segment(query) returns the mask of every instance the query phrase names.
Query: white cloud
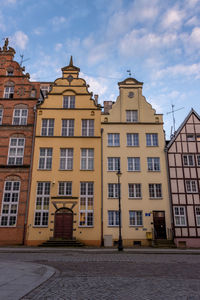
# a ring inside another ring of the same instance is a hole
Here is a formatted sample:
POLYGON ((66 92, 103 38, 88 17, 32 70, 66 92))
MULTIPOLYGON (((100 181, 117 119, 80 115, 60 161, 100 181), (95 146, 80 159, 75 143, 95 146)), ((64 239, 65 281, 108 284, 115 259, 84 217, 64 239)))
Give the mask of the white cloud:
POLYGON ((105 79, 101 78, 99 78, 97 79, 91 76, 85 75, 84 73, 80 72, 80 77, 85 79, 86 81, 90 86, 89 90, 95 94, 98 94, 100 96, 104 95, 108 88, 108 85, 105 79))
POLYGON ((54 26, 59 26, 67 23, 67 19, 65 17, 61 16, 58 17, 57 15, 56 17, 54 17, 51 21, 54 26))
POLYGON ((12 37, 11 39, 15 45, 21 49, 22 50, 24 50, 25 49, 29 39, 27 35, 23 32, 21 31, 17 31, 12 37))
POLYGON ((162 24, 163 28, 166 29, 170 30, 179 29, 181 26, 182 25, 185 14, 184 11, 178 10, 177 8, 174 8, 170 9, 164 14, 162 24))
POLYGON ((3 16, 0 10, 0 30, 5 31, 6 31, 5 21, 3 16))
POLYGON ((191 26, 198 26, 200 23, 200 22, 196 16, 194 16, 190 18, 186 23, 186 25, 191 26))
POLYGON ((200 63, 195 63, 191 65, 176 64, 178 65, 168 67, 164 69, 162 69, 156 72, 155 76, 158 78, 169 76, 172 77, 183 76, 188 77, 192 76, 193 79, 200 79, 200 63))
POLYGON ((61 43, 57 43, 55 46, 55 50, 58 51, 63 47, 63 44, 61 43))
POLYGON ((42 35, 44 32, 44 28, 40 27, 38 27, 34 29, 33 32, 35 35, 42 35))

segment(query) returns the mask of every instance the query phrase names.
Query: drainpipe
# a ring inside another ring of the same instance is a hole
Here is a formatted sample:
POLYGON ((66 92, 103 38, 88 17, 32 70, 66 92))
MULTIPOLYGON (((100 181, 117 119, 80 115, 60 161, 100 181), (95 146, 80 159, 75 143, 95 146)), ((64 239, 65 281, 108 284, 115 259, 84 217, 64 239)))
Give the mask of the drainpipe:
POLYGON ((172 230, 172 238, 174 241, 174 223, 173 219, 172 206, 172 195, 171 190, 170 179, 169 168, 168 153, 168 149, 166 145, 164 149, 166 161, 167 178, 168 185, 169 197, 169 202, 170 202, 169 204, 170 208, 169 213, 170 211, 170 215, 172 230))
POLYGON ((104 246, 103 233, 103 128, 101 128, 101 244, 102 248, 104 246))
POLYGON ((31 181, 32 177, 33 159, 34 152, 35 136, 36 127, 37 113, 37 105, 35 105, 33 109, 34 113, 34 124, 33 131, 32 142, 31 155, 31 159, 29 172, 28 189, 26 202, 25 215, 24 227, 23 238, 23 245, 25 245, 26 238, 27 226, 28 213, 29 203, 30 195, 31 181))

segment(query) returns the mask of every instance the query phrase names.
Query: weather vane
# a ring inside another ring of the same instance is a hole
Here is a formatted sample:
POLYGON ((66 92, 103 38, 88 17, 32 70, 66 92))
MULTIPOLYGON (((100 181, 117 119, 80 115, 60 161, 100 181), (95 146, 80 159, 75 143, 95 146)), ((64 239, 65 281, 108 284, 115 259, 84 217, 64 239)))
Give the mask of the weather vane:
POLYGON ((127 70, 128 73, 131 78, 131 70, 127 70))

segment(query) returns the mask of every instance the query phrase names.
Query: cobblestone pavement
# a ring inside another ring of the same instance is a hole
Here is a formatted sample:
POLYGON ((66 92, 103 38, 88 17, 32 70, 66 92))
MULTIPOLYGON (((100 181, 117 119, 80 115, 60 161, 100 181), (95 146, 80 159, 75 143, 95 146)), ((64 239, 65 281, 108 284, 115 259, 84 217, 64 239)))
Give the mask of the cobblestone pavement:
POLYGON ((82 299, 86 300, 107 299, 127 299, 134 299, 138 300, 143 299, 163 300, 174 299, 187 300, 200 299, 200 255, 162 254, 143 254, 121 253, 85 253, 71 252, 66 249, 66 252, 58 253, 8 253, 10 254, 0 253, 0 261, 4 260, 30 262, 45 264, 54 267, 57 271, 55 275, 23 298, 24 300, 41 299, 82 299))

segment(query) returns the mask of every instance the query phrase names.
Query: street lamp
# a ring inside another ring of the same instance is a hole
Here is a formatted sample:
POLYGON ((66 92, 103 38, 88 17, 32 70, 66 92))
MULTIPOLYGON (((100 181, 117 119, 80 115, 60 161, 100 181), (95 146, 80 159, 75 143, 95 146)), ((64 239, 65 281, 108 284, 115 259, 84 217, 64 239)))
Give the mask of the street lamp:
POLYGON ((119 168, 117 173, 116 174, 118 178, 118 192, 119 208, 119 234, 118 247, 118 251, 123 251, 123 246, 121 232, 121 196, 120 181, 120 177, 122 174, 120 170, 120 168, 119 168))

